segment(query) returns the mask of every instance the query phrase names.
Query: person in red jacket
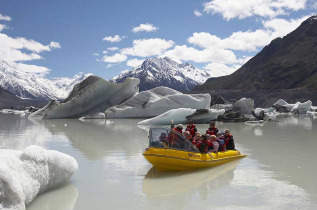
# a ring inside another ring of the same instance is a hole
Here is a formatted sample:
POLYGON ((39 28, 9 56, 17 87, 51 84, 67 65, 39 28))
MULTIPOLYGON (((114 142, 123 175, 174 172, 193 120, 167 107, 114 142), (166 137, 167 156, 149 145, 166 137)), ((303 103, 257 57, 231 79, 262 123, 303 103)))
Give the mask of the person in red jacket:
POLYGON ((216 152, 214 153, 218 152, 219 148, 219 144, 217 140, 217 137, 215 135, 211 135, 210 138, 208 148, 209 152, 216 152))
POLYGON ((217 135, 217 134, 219 131, 217 127, 215 126, 215 122, 213 121, 210 122, 210 127, 207 129, 206 134, 213 135, 217 135))
POLYGON ((183 125, 182 124, 178 124, 175 128, 173 128, 169 134, 168 140, 169 144, 169 147, 174 148, 182 148, 182 141, 181 143, 180 139, 183 134, 182 129, 183 129, 183 125))
POLYGON ((195 134, 197 131, 196 125, 192 122, 194 121, 189 121, 189 124, 187 126, 186 131, 189 131, 191 135, 191 136, 195 136, 195 134))
POLYGON ((229 150, 235 150, 235 143, 233 137, 228 129, 226 129, 224 134, 225 140, 226 149, 229 150))
POLYGON ((182 134, 183 134, 182 128, 183 130, 183 125, 182 124, 178 124, 174 129, 176 131, 181 135, 182 134))
POLYGON ((196 142, 196 146, 199 150, 202 153, 206 153, 208 152, 208 148, 212 146, 212 142, 209 140, 207 135, 205 134, 203 135, 202 135, 200 139, 196 142))

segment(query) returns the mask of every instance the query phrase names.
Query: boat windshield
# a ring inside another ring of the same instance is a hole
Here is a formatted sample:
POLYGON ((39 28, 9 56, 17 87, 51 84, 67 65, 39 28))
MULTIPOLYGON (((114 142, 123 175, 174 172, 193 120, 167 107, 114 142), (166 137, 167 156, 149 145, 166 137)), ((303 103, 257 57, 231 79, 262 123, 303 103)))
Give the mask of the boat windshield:
POLYGON ((190 141, 185 138, 185 136, 174 130, 169 129, 165 128, 151 128, 150 130, 149 141, 149 145, 150 147, 154 147, 171 148, 181 150, 195 152, 199 152, 197 148, 193 146, 193 145, 190 141))

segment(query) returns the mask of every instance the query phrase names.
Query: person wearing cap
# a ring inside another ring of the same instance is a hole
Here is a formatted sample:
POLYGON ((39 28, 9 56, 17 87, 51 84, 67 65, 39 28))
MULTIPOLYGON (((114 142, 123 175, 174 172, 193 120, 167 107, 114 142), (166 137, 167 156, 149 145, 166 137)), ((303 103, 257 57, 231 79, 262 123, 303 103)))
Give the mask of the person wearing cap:
POLYGON ((183 125, 182 124, 178 124, 174 129, 176 131, 180 133, 181 134, 183 134, 182 128, 183 130, 183 125))
POLYGON ((192 136, 195 136, 195 134, 197 131, 196 125, 193 123, 194 122, 190 120, 188 125, 187 126, 186 131, 189 131, 192 136))
POLYGON ((213 135, 217 135, 217 134, 219 131, 217 127, 216 128, 215 123, 216 122, 212 121, 211 120, 209 128, 207 129, 206 134, 213 135))
POLYGON ((224 134, 226 149, 229 150, 235 150, 235 143, 233 137, 228 129, 226 129, 224 134))

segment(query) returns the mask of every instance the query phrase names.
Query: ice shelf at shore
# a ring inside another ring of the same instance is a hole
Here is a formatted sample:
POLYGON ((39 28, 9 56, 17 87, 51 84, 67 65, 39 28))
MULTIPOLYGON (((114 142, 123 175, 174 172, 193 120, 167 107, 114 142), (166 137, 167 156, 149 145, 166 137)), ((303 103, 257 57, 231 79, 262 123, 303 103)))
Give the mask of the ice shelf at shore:
POLYGON ((174 124, 185 123, 189 122, 187 121, 189 120, 193 120, 195 124, 196 123, 206 123, 217 118, 220 115, 224 114, 225 110, 223 109, 218 110, 214 109, 199 110, 188 108, 181 108, 177 109, 173 109, 166 112, 158 116, 139 122, 138 125, 148 125, 146 124, 155 125, 159 125, 170 124, 172 119, 173 119, 174 124))
POLYGON ((55 187, 67 181, 78 169, 77 161, 73 157, 57 151, 44 149, 38 146, 33 145, 26 148, 22 151, 2 149, 0 153, 0 209, 13 210, 19 209, 20 210, 24 210, 26 205, 30 203, 38 194, 55 187))
POLYGON ((154 117, 172 109, 182 108, 203 109, 208 109, 210 105, 211 99, 210 94, 184 94, 170 88, 160 86, 162 87, 157 87, 150 90, 141 92, 137 94, 123 103, 119 105, 109 108, 105 111, 106 118, 135 118, 154 117))
POLYGON ((116 84, 105 80, 99 77, 91 76, 86 79, 80 83, 75 86, 73 90, 65 101, 63 102, 52 101, 47 105, 41 109, 31 114, 29 117, 34 118, 47 119, 70 118, 78 118, 99 112, 103 112, 110 107, 121 103, 132 97, 138 90, 139 80, 134 78, 128 78, 122 83, 116 84))

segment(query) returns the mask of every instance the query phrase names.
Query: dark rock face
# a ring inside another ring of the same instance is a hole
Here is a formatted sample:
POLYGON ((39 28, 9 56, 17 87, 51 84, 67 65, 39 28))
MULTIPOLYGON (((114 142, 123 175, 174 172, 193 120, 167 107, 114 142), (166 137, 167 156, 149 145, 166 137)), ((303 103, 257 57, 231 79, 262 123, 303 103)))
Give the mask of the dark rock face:
POLYGON ((274 40, 260 52, 239 69, 231 75, 217 78, 212 78, 206 81, 203 85, 199 85, 194 88, 195 91, 220 89, 239 90, 274 90, 302 88, 317 90, 317 16, 314 16, 303 22, 295 31, 282 38, 278 38, 274 40))
POLYGON ((26 99, 22 99, 9 92, 5 90, 0 87, 0 109, 23 109, 27 106, 43 107, 47 102, 47 100, 40 100, 26 99))

